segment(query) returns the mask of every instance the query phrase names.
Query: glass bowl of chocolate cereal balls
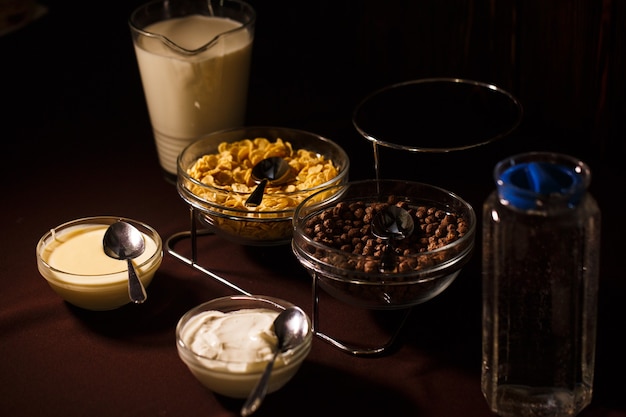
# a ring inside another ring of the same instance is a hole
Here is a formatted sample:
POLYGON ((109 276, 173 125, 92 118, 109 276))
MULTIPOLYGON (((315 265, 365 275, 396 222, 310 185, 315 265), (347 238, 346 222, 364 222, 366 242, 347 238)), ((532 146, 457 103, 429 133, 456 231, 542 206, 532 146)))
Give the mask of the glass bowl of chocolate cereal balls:
POLYGON ((397 309, 410 307, 429 300, 442 292, 453 282, 469 259, 474 247, 476 228, 476 215, 471 205, 454 193, 432 185, 404 180, 365 180, 334 186, 311 195, 297 207, 294 216, 294 232, 292 247, 295 256, 324 290, 335 298, 354 306, 372 309, 397 309))

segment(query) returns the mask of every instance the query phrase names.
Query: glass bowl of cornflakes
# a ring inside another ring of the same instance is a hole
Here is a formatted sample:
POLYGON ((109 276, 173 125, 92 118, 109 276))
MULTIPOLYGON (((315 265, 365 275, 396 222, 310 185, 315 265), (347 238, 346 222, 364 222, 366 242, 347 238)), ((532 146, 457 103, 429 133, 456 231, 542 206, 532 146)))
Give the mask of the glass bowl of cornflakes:
POLYGON ((333 141, 317 134, 301 130, 283 127, 250 126, 224 130, 203 136, 186 147, 177 158, 177 188, 182 199, 194 209, 197 218, 209 231, 240 244, 259 246, 270 246, 290 243, 293 233, 292 220, 296 207, 309 196, 323 189, 348 182, 349 161, 346 151, 333 141), (252 168, 260 161, 270 157, 280 157, 286 160, 290 167, 289 179, 279 184, 268 183, 261 203, 257 206, 247 206, 246 201, 258 184, 251 175, 252 168))

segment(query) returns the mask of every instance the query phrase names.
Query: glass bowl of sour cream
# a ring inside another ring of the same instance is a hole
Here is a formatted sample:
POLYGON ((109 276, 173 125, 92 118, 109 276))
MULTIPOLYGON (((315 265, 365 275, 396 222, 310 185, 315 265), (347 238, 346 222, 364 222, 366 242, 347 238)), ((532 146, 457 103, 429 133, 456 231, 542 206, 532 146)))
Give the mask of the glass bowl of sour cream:
POLYGON ((99 216, 76 219, 65 223, 51 229, 42 236, 36 247, 37 264, 39 271, 54 291, 69 303, 85 309, 98 311, 113 310, 129 303, 127 262, 111 258, 105 254, 103 247, 103 237, 108 227, 115 222, 122 220, 132 224, 142 233, 145 243, 145 249, 143 254, 132 260, 138 276, 145 288, 150 284, 163 259, 162 239, 156 230, 144 223, 127 218, 110 216, 99 216))
MULTIPOLYGON (((233 398, 247 398, 260 378, 277 345, 277 339, 273 329, 273 321, 280 312, 294 304, 277 298, 265 296, 249 296, 241 295, 216 298, 193 308, 183 315, 179 321, 176 330, 176 341, 179 356, 199 382, 214 393, 233 398)), ((312 342, 312 332, 310 318, 306 317, 309 323, 309 330, 302 343, 290 350, 278 355, 271 374, 267 393, 277 391, 293 378, 310 351, 312 342)))

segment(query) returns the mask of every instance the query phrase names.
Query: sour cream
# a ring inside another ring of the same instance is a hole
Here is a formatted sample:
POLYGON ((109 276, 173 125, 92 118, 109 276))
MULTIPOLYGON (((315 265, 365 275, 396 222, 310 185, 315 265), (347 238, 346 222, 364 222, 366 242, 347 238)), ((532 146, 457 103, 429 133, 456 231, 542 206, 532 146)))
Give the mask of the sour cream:
MULTIPOLYGON (((270 297, 265 298, 256 296, 218 297, 195 307, 183 315, 176 326, 176 346, 180 358, 200 383, 213 392, 232 398, 246 398, 255 387, 279 343, 273 327, 274 320, 282 310, 279 306, 288 306, 288 302, 270 297)), ((313 332, 309 331, 301 344, 286 352, 279 353, 269 378, 268 393, 274 392, 283 386, 295 375, 311 349, 313 332)))
POLYGON ((181 338, 190 350, 204 359, 214 360, 213 367, 220 367, 219 362, 228 363, 229 369, 238 368, 242 371, 249 369, 251 364, 266 361, 270 359, 277 344, 277 338, 273 329, 273 322, 279 312, 270 309, 256 308, 254 309, 242 309, 229 312, 213 311, 205 311, 191 318, 187 323, 181 333, 181 338))

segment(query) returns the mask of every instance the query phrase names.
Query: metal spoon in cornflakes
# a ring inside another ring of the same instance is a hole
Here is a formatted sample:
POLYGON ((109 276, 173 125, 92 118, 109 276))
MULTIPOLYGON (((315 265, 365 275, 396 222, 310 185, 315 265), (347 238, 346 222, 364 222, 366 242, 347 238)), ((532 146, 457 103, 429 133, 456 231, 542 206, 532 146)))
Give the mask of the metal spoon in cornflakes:
POLYGON ((290 167, 287 161, 280 157, 271 157, 262 160, 255 165, 252 169, 252 177, 258 184, 254 191, 249 196, 245 203, 246 207, 255 207, 261 204, 263 197, 265 188, 268 183, 274 184, 278 184, 286 180, 290 171, 290 167))

